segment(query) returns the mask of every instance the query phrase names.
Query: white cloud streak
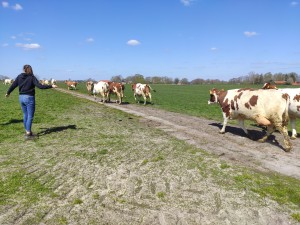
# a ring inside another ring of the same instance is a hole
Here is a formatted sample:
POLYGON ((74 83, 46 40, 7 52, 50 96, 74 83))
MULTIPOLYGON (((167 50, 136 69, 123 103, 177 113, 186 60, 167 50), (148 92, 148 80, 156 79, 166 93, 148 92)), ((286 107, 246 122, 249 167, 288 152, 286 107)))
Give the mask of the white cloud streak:
POLYGON ((17 11, 21 10, 24 8, 19 4, 15 4, 17 5, 12 6, 13 9, 17 11))
POLYGON ((40 45, 36 43, 33 43, 27 44, 18 43, 17 42, 16 47, 24 48, 22 49, 27 50, 38 49, 42 47, 40 45))
POLYGON ((195 0, 180 0, 183 5, 186 6, 190 6, 192 2, 193 1, 195 0))
POLYGON ((137 40, 131 39, 133 40, 130 40, 126 43, 131 46, 135 46, 140 45, 140 42, 137 40))
POLYGON ((89 43, 94 42, 94 39, 92 38, 87 38, 86 41, 87 42, 89 43))
POLYGON ((250 31, 252 32, 248 31, 245 31, 244 34, 245 36, 250 37, 256 36, 259 34, 256 32, 250 31))
POLYGON ((295 1, 294 1, 289 4, 293 7, 294 7, 298 5, 299 3, 295 1))
POLYGON ((9 3, 7 2, 2 2, 2 7, 4 8, 8 8, 9 7, 9 3))

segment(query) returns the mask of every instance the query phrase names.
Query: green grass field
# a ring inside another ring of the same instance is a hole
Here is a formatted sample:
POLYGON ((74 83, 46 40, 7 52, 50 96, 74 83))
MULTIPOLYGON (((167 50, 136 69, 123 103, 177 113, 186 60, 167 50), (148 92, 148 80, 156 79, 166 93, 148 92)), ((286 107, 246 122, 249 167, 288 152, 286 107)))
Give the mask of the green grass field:
MULTIPOLYGON (((223 84, 213 85, 215 84, 207 85, 163 85, 157 84, 150 86, 157 92, 152 92, 152 97, 153 105, 147 105, 147 107, 152 107, 162 109, 169 111, 181 113, 193 116, 202 117, 215 120, 222 122, 223 118, 219 104, 208 105, 209 95, 209 91, 213 88, 222 89, 226 90, 240 88, 261 88, 263 85, 249 85, 245 84, 241 85, 223 84)), ((134 100, 133 93, 129 84, 125 85, 125 95, 124 102, 127 102, 131 104, 136 104, 134 100)), ((88 94, 84 83, 79 83, 78 90, 73 90, 81 93, 88 94)), ((297 131, 300 131, 300 118, 296 122, 297 131)), ((59 87, 67 88, 64 83, 58 83, 59 87)), ((290 88, 294 86, 278 86, 278 88, 290 88)), ((253 121, 245 121, 245 124, 248 125, 253 124, 253 121)), ((229 123, 236 124, 236 121, 229 121, 229 123)), ((115 99, 113 95, 112 99, 115 99)), ((291 129, 289 124, 289 130, 291 129)))
MULTIPOLYGON (((37 104, 33 127, 33 131, 42 135, 40 139, 34 142, 28 141, 24 143, 22 118, 22 114, 18 99, 18 90, 14 91, 8 99, 4 97, 8 86, 0 84, 0 149, 0 213, 11 207, 18 207, 16 211, 21 214, 29 208, 36 212, 24 224, 39 224, 51 206, 44 206, 42 202, 53 203, 65 198, 67 190, 63 189, 54 192, 55 188, 60 185, 61 178, 65 176, 68 181, 81 182, 85 184, 91 196, 97 196, 97 185, 93 186, 95 182, 94 178, 76 176, 82 165, 89 166, 95 165, 113 170, 119 166, 133 161, 142 162, 138 169, 154 164, 151 169, 152 173, 163 166, 169 165, 168 159, 172 161, 176 159, 181 162, 186 159, 184 166, 188 168, 197 168, 203 179, 209 178, 226 190, 240 190, 257 194, 260 199, 269 198, 274 200, 280 204, 290 207, 291 216, 296 220, 300 221, 300 181, 295 179, 271 173, 261 173, 225 163, 206 153, 201 152, 201 161, 199 155, 201 150, 169 137, 165 134, 157 130, 150 131, 146 129, 131 116, 95 103, 53 90, 42 90, 36 89, 36 100, 37 104), (147 142, 146 150, 142 142, 137 142, 145 137, 149 136, 149 131, 152 139, 147 142), (132 137, 132 131, 138 128, 141 135, 132 137), (162 137, 164 141, 158 145, 156 141, 162 137), (34 209, 35 205, 42 206, 38 209, 34 209), (105 130, 109 126, 109 133, 105 130)), ((140 107, 153 107, 211 119, 222 120, 219 106, 208 105, 209 91, 213 85, 193 86, 151 85, 156 91, 153 95, 154 104, 140 107)), ((124 101, 130 104, 135 104, 130 86, 126 85, 125 97, 124 101)), ((65 216, 57 214, 55 221, 48 224, 67 224, 65 216)), ((175 200, 169 199, 165 192, 157 192, 156 196, 170 204, 175 200)), ((116 199, 118 203, 126 204, 126 198, 110 192, 111 198, 116 199)), ((84 204, 84 200, 77 197, 65 207, 84 204)), ((85 86, 81 82, 76 92, 87 93, 85 86)), ((215 87, 229 89, 237 86, 225 86, 215 87)), ((65 88, 64 84, 59 84, 60 87, 65 88)), ((174 170, 175 175, 179 170, 174 170)))

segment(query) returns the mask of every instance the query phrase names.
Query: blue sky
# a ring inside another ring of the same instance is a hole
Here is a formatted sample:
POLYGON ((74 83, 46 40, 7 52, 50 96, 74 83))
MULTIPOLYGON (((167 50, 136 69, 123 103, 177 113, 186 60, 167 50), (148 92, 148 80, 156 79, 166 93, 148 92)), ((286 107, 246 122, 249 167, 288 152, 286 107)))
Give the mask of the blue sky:
POLYGON ((300 1, 288 0, 107 0, 88 0, 84 1, 60 0, 0 0, 0 74, 13 78, 21 72, 24 64, 31 64, 35 74, 40 78, 54 78, 59 80, 72 79, 109 79, 113 76, 120 75, 124 77, 141 74, 145 77, 152 76, 165 76, 175 78, 186 78, 190 81, 197 78, 227 80, 253 72, 260 73, 284 73, 295 72, 300 75, 300 1))

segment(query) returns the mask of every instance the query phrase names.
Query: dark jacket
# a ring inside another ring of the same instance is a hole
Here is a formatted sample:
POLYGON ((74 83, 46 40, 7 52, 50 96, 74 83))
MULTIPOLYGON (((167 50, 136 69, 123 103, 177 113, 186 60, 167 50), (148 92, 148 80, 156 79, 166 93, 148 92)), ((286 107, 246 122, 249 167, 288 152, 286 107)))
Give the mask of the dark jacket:
POLYGON ((19 94, 22 95, 29 95, 34 96, 35 94, 35 87, 37 87, 40 89, 47 89, 52 88, 52 85, 43 85, 40 83, 39 82, 35 76, 30 74, 21 73, 21 74, 17 76, 17 77, 10 87, 7 92, 8 96, 18 85, 19 87, 19 94))

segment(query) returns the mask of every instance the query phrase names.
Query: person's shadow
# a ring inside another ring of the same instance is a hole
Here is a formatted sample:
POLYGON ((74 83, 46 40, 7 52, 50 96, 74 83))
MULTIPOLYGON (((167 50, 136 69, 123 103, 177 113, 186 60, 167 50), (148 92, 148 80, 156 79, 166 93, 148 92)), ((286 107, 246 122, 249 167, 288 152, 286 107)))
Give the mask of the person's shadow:
POLYGON ((2 126, 7 125, 18 123, 22 123, 23 121, 24 120, 16 119, 10 119, 9 121, 5 123, 1 123, 1 125, 4 125, 2 126))
POLYGON ((39 128, 43 130, 43 131, 38 132, 37 135, 40 136, 46 135, 54 132, 59 132, 69 129, 77 129, 76 125, 69 125, 65 126, 61 126, 49 128, 39 128))

